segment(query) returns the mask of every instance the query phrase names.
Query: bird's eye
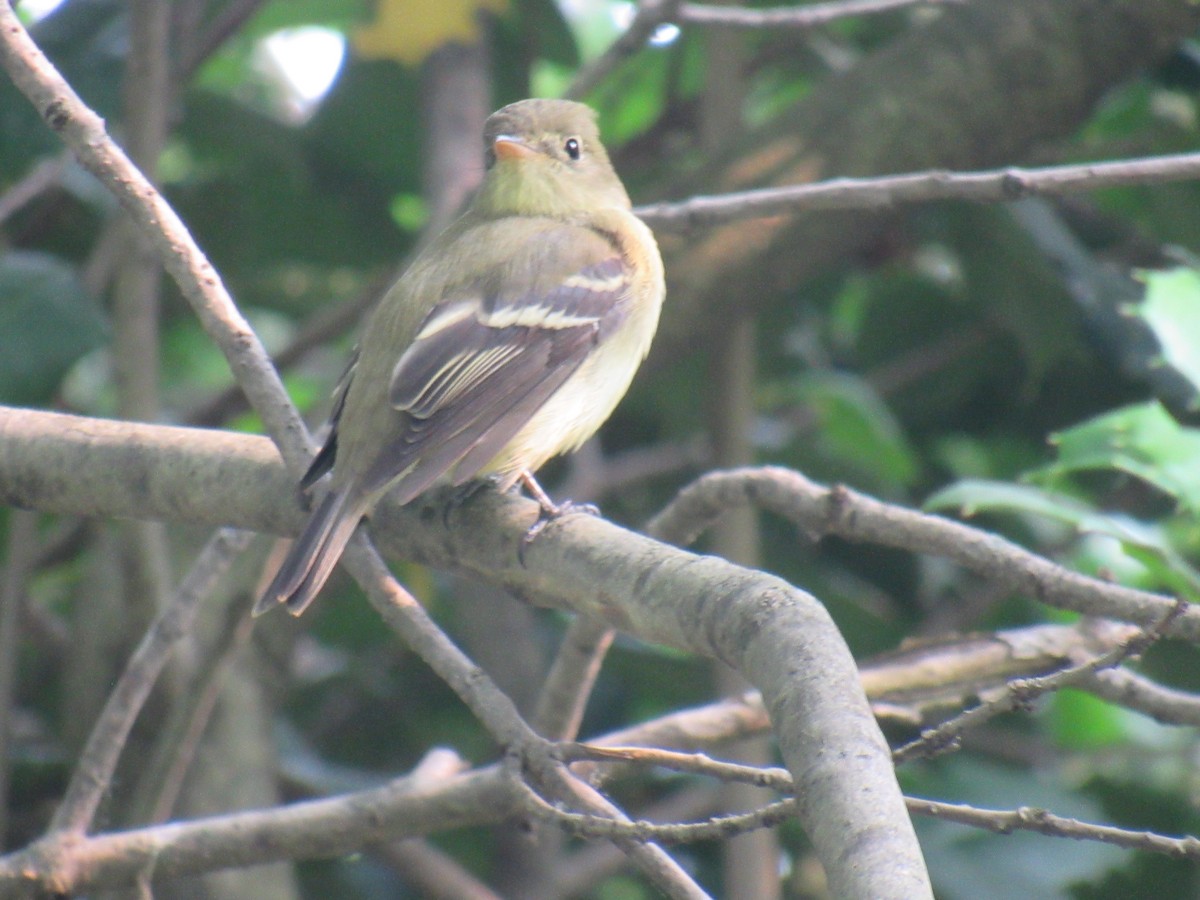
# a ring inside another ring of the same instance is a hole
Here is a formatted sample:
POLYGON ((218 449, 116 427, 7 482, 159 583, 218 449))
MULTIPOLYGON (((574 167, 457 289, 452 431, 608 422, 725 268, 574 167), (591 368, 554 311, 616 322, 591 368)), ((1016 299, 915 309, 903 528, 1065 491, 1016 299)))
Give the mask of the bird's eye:
POLYGON ((576 161, 580 159, 581 153, 581 143, 576 137, 570 137, 565 141, 564 148, 567 155, 571 160, 576 161))

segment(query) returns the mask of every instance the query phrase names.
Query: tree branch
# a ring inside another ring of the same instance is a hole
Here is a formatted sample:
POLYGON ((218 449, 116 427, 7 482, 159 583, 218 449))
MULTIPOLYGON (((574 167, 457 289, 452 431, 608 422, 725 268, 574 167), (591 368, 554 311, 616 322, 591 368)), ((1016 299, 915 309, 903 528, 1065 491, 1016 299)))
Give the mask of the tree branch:
POLYGON ((1042 196, 1126 186, 1166 183, 1200 178, 1200 153, 1184 153, 1136 159, 1034 168, 1009 167, 997 170, 976 172, 933 171, 873 178, 838 178, 810 184, 747 191, 713 196, 695 196, 677 203, 662 203, 640 206, 634 211, 657 231, 676 232, 719 225, 744 219, 785 215, 822 210, 888 210, 900 204, 955 199, 977 202, 1009 202, 1032 196, 1042 196))
POLYGON ((402 777, 380 788, 324 800, 302 802, 276 809, 237 813, 96 836, 55 833, 21 851, 0 858, 0 897, 26 896, 22 889, 37 887, 52 893, 72 896, 95 888, 124 886, 147 874, 166 877, 210 871, 217 867, 247 866, 284 859, 325 858, 356 852, 368 845, 458 827, 496 823, 518 811, 516 796, 508 779, 495 768, 430 783, 402 777))
POLYGON ((83 749, 64 797, 56 811, 50 826, 51 831, 65 831, 82 834, 89 825, 101 800, 111 786, 111 780, 131 730, 173 648, 180 637, 188 632, 201 600, 207 596, 252 535, 223 528, 205 547, 180 585, 143 637, 114 688, 110 693, 83 749))
POLYGON ((906 7, 961 2, 965 0, 834 0, 801 7, 762 8, 758 9, 690 3, 682 3, 674 19, 679 23, 721 27, 765 29, 770 28, 790 28, 805 29, 817 27, 842 18, 879 14, 906 7))
MULTIPOLYGON (((927 170, 985 170, 1024 159, 1030 149, 1072 132, 1113 87, 1160 60, 1200 25, 1200 8, 1170 0, 1007 0, 1003 3, 974 2, 952 5, 923 27, 910 29, 860 59, 850 70, 817 86, 791 108, 761 126, 743 130, 732 158, 712 160, 678 189, 740 191, 810 184, 819 180, 927 170), (1002 72, 1006 89, 996 89, 1002 72)), ((671 296, 649 364, 690 355, 698 343, 722 334, 730 318, 762 308, 820 271, 870 247, 890 224, 888 217, 844 212, 731 221, 688 241, 662 240, 671 296)))
MULTIPOLYGON (((886 504, 842 486, 827 487, 813 482, 798 473, 777 466, 708 473, 686 488, 647 526, 650 532, 677 543, 689 544, 723 512, 746 502, 767 509, 797 524, 814 539, 830 535, 952 559, 971 570, 1014 591, 1024 592, 1047 604, 1101 618, 1115 618, 1151 627, 1175 608, 1174 598, 1128 588, 1072 572, 997 536, 942 517, 886 504)), ((1188 609, 1174 620, 1167 634, 1200 642, 1200 610, 1188 609)))
MULTIPOLYGON (((372 518, 372 532, 388 552, 500 583, 529 601, 588 614, 641 638, 720 659, 742 672, 763 694, 784 758, 801 790, 801 817, 837 890, 847 895, 914 897, 927 893, 923 864, 895 782, 889 752, 863 696, 854 662, 826 610, 811 597, 776 578, 667 547, 593 517, 579 516, 555 522, 521 555, 525 534, 538 513, 534 503, 483 492, 446 516, 443 495, 435 492, 401 509, 383 503, 372 518), (849 841, 857 848, 849 859, 841 852, 849 841), (869 784, 872 803, 859 801, 869 784)), ((0 502, 78 514, 139 516, 288 533, 298 530, 303 514, 291 502, 293 485, 266 439, 208 431, 105 421, 0 408, 0 502)))

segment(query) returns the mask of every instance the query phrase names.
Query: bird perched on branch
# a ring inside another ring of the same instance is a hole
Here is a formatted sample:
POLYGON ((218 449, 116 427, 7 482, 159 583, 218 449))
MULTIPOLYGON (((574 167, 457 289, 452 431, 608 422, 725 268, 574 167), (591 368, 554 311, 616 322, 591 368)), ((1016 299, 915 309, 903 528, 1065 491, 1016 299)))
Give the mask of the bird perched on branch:
POLYGON ((506 106, 488 118, 485 128, 486 175, 469 209, 423 251, 367 318, 357 357, 337 395, 328 438, 300 484, 307 490, 329 472, 330 484, 254 611, 258 615, 280 603, 299 616, 325 583, 360 520, 386 492, 405 504, 445 476, 455 485, 488 475, 505 491, 555 455, 576 449, 602 425, 625 393, 652 340, 665 291, 661 258, 651 231, 632 214, 630 201, 600 142, 594 112, 582 104, 559 100, 525 100, 506 106))

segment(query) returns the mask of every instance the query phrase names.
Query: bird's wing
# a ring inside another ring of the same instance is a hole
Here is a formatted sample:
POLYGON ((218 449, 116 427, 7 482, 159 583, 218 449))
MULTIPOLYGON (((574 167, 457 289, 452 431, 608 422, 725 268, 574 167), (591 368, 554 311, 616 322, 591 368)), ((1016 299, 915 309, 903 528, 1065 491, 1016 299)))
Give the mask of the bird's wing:
POLYGON ((399 503, 409 501, 457 464, 456 481, 465 481, 493 459, 559 387, 578 369, 589 353, 628 317, 632 272, 623 257, 616 250, 522 294, 484 288, 444 299, 427 315, 414 340, 395 365, 387 394, 392 407, 402 413, 402 424, 366 474, 363 487, 372 492, 395 480, 399 503))

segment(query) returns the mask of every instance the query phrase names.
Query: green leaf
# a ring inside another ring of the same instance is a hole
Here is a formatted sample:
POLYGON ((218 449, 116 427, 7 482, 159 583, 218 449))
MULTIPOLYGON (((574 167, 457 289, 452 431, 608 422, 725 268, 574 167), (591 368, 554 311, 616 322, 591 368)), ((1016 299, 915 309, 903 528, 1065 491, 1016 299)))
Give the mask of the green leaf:
POLYGON ((1161 348, 1161 363, 1173 367, 1196 389, 1187 405, 1189 410, 1200 409, 1200 273, 1191 268, 1179 268, 1167 271, 1147 272, 1141 276, 1146 284, 1145 301, 1131 307, 1131 312, 1145 321, 1155 335, 1161 348))
POLYGON ((1166 493, 1191 512, 1200 512, 1200 430, 1183 427, 1156 401, 1119 409, 1053 435, 1050 440, 1058 447, 1058 460, 1035 476, 1051 480, 1079 471, 1111 469, 1138 477, 1166 493))
POLYGON ((1191 599, 1200 596, 1200 574, 1184 559, 1165 528, 1100 511, 1080 500, 1036 486, 979 480, 963 480, 937 492, 926 500, 923 506, 928 511, 957 509, 969 517, 985 511, 1028 515, 1068 525, 1080 534, 1106 537, 1116 541, 1121 555, 1114 555, 1111 549, 1093 545, 1084 548, 1084 561, 1091 564, 1089 568, 1115 574, 1122 583, 1149 582, 1149 586, 1160 586, 1191 599))
POLYGON ((1109 703, 1085 692, 1073 690, 1055 692, 1051 701, 1051 729, 1057 744, 1061 747, 1072 750, 1089 750, 1114 744, 1128 737, 1126 725, 1128 719, 1123 711, 1109 703))
POLYGON ((317 26, 345 32, 370 19, 368 0, 275 0, 265 4, 231 36, 205 61, 198 74, 196 86, 245 98, 248 90, 261 85, 263 77, 256 55, 261 41, 278 31, 308 26, 317 26))
POLYGON ((0 402, 27 405, 45 405, 51 400, 64 374, 82 355, 105 342, 107 333, 104 317, 78 279, 73 268, 58 258, 45 253, 14 251, 0 257, 0 402))
POLYGON ((928 511, 955 509, 969 517, 984 512, 998 511, 1031 514, 1056 520, 1081 528, 1084 521, 1094 512, 1092 507, 1075 499, 1040 488, 1006 482, 977 479, 964 479, 937 491, 924 501, 923 508, 928 511))
MULTIPOLYGON (((65 2, 31 29, 31 36, 87 104, 104 117, 115 116, 120 108, 120 90, 128 44, 126 21, 127 7, 121 0, 91 0, 85 3, 65 2)), ((33 106, 6 77, 0 79, 0 186, 29 168, 37 157, 58 153, 62 144, 33 106)))
POLYGON ((515 0, 513 6, 517 14, 504 17, 505 23, 520 29, 523 40, 541 59, 564 66, 575 67, 579 65, 579 52, 574 35, 564 16, 559 3, 545 3, 540 0, 515 0))
POLYGON ((912 484, 918 474, 918 463, 899 423, 874 390, 861 378, 843 374, 825 372, 807 374, 798 385, 799 398, 818 414, 822 423, 816 431, 824 453, 873 474, 888 484, 906 486, 912 484))
POLYGON ((381 99, 389 84, 405 81, 401 70, 389 62, 349 67, 313 120, 303 128, 289 127, 228 97, 201 90, 188 94, 187 114, 177 132, 190 159, 189 169, 177 173, 169 192, 171 200, 245 305, 266 305, 279 302, 279 285, 263 283, 274 267, 302 260, 310 266, 327 267, 391 264, 401 255, 408 237, 392 222, 389 205, 396 193, 420 188, 416 165, 403 170, 403 162, 416 159, 416 135, 404 133, 403 116, 412 114, 397 90, 388 101, 381 99), (363 75, 370 90, 347 103, 345 92, 365 87, 363 75), (373 113, 376 103, 388 112, 373 113))

